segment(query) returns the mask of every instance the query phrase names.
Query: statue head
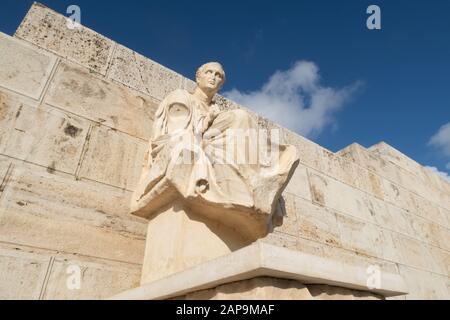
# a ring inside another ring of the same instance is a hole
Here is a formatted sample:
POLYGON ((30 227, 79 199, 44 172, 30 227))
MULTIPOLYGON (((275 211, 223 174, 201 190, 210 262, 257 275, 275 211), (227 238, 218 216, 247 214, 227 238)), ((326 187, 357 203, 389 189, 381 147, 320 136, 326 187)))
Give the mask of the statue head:
POLYGON ((221 88, 225 82, 225 73, 221 64, 217 62, 209 62, 204 64, 197 70, 196 75, 196 82, 198 87, 205 93, 209 95, 213 95, 217 93, 221 88))

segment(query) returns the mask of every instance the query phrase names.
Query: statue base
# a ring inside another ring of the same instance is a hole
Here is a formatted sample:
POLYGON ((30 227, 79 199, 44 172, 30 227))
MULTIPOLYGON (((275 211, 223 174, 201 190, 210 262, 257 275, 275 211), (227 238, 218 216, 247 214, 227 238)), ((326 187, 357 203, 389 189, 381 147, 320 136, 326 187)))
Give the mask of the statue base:
POLYGON ((392 273, 380 267, 379 282, 372 284, 368 279, 367 269, 368 265, 352 265, 313 255, 264 243, 260 240, 252 244, 236 251, 149 283, 144 284, 139 287, 118 294, 109 299, 124 300, 196 299, 333 299, 382 299, 387 297, 402 296, 409 292, 402 276, 397 273, 392 273))
POLYGON ((254 239, 244 237, 234 229, 215 220, 210 219, 192 209, 181 199, 161 208, 153 214, 148 224, 145 252, 142 271, 141 284, 149 283, 166 277, 170 275, 198 265, 213 259, 230 253, 250 244, 254 239))

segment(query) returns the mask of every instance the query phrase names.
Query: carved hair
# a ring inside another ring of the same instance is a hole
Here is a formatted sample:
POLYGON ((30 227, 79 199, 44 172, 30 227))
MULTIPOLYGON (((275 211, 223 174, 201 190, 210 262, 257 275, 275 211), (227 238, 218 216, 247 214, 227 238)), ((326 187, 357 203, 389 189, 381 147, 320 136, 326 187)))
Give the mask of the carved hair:
POLYGON ((216 62, 208 62, 199 67, 197 71, 196 72, 196 82, 199 76, 204 70, 207 66, 211 64, 215 64, 219 66, 222 71, 222 84, 226 82, 225 81, 226 77, 224 69, 220 63, 216 62))

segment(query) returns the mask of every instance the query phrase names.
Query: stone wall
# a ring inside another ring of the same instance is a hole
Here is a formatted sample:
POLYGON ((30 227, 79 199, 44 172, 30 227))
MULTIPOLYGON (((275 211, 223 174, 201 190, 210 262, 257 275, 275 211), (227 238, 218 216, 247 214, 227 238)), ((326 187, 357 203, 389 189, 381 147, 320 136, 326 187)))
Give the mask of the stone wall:
MULTIPOLYGON (((174 88, 193 88, 193 81, 85 27, 72 30, 67 28, 65 17, 35 2, 13 37, 0 33, 0 298, 43 299, 104 298, 139 285, 140 270, 144 252, 146 222, 128 214, 129 199, 140 173, 142 160, 147 147, 155 109, 159 101, 174 88), (66 285, 68 265, 80 265, 82 272, 82 281, 80 290, 69 290, 66 285)), ((297 146, 300 156, 300 164, 283 194, 284 203, 279 206, 284 215, 284 223, 263 241, 360 266, 379 265, 382 270, 402 274, 408 286, 410 294, 399 299, 450 299, 450 184, 385 143, 380 143, 367 149, 356 144, 334 153, 255 114, 261 127, 281 129, 283 141, 297 146)), ((230 101, 218 96, 217 100, 224 109, 241 107, 230 101)))

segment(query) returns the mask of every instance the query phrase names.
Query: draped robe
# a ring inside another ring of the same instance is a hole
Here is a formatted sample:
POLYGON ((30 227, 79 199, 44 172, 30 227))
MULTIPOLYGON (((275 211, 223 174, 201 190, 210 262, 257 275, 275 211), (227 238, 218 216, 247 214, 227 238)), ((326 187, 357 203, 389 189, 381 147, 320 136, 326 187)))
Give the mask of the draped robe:
POLYGON ((240 109, 234 110, 219 111, 216 105, 208 105, 186 90, 175 90, 161 102, 156 112, 149 149, 144 162, 142 175, 132 199, 132 212, 137 215, 148 217, 152 212, 176 199, 183 199, 225 209, 246 210, 252 213, 269 215, 273 212, 279 196, 290 175, 298 162, 296 150, 293 146, 279 144, 275 139, 270 140, 270 133, 264 136, 258 128, 257 122, 249 112, 240 109))

